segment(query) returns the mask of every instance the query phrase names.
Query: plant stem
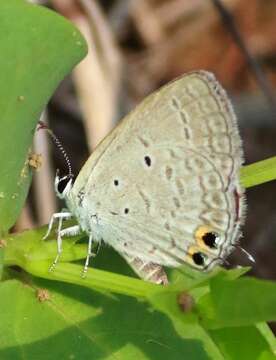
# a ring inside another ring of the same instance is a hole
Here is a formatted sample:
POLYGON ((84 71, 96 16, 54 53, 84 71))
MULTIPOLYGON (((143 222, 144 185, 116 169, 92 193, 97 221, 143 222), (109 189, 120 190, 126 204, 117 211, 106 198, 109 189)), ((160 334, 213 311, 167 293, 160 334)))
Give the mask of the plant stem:
POLYGON ((276 179, 276 157, 273 157, 268 159, 264 160, 245 166, 241 169, 240 176, 241 181, 242 185, 246 188, 249 188, 267 182, 271 181, 276 179))
POLYGON ((93 268, 89 268, 85 277, 82 277, 83 266, 79 265, 61 262, 57 264, 56 268, 52 271, 48 271, 51 265, 51 262, 45 261, 40 261, 36 262, 30 262, 21 265, 28 272, 36 276, 52 280, 62 281, 87 287, 97 291, 112 292, 125 295, 132 296, 132 297, 145 299, 156 290, 161 290, 161 286, 133 278, 93 268))

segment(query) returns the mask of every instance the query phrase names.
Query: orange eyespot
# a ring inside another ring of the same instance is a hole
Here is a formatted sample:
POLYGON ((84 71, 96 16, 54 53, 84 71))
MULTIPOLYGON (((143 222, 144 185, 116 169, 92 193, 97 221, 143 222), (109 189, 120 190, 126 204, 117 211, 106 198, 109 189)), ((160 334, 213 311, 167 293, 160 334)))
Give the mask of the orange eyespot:
POLYGON ((217 248, 217 244, 219 237, 218 233, 214 231, 211 227, 207 226, 200 226, 196 231, 195 233, 195 237, 197 242, 200 247, 206 247, 210 249, 215 249, 217 248))

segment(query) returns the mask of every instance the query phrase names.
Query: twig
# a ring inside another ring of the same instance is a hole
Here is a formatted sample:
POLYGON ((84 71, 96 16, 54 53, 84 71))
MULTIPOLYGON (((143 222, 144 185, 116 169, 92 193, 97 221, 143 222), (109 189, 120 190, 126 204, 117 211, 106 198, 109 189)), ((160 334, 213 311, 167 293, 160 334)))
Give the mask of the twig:
POLYGON ((252 56, 243 39, 241 34, 236 25, 233 17, 231 14, 220 0, 211 0, 213 4, 218 11, 221 17, 222 22, 226 25, 234 41, 241 51, 246 59, 250 68, 255 76, 257 82, 262 90, 268 101, 272 109, 274 114, 276 114, 276 107, 275 98, 273 92, 273 90, 257 60, 252 56))
POLYGON ((17 220, 15 225, 13 229, 14 232, 21 232, 25 230, 34 228, 35 227, 35 223, 32 215, 31 212, 29 203, 26 203, 22 210, 18 219, 17 220))
POLYGON ((151 46, 156 44, 166 38, 166 33, 162 23, 156 13, 152 8, 150 3, 146 0, 142 0, 131 3, 131 14, 134 19, 137 28, 143 40, 147 46, 151 46))
MULTIPOLYGON (((34 196, 38 219, 37 224, 42 225, 48 223, 51 216, 56 211, 57 207, 56 201, 56 197, 54 193, 54 177, 51 164, 49 147, 48 134, 44 131, 39 131, 34 138, 34 152, 42 155, 42 165, 39 171, 34 171, 33 186, 34 196)), ((42 116, 43 121, 47 123, 47 116, 45 112, 42 116)))
POLYGON ((59 11, 69 17, 76 25, 80 30, 86 39, 89 47, 89 52, 87 56, 75 69, 73 73, 73 77, 79 97, 79 100, 84 116, 88 142, 91 149, 95 147, 100 140, 108 133, 114 120, 117 107, 117 99, 120 81, 121 67, 121 62, 119 54, 112 38, 112 33, 99 8, 95 2, 82 0, 76 1, 52 0, 52 2, 59 11))

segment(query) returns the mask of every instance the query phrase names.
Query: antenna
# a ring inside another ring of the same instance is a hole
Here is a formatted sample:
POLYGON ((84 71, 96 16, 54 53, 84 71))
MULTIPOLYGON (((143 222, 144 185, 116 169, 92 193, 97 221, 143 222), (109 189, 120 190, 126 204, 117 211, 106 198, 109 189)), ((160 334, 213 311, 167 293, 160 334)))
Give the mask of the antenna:
POLYGON ((244 253, 247 257, 252 263, 256 263, 255 259, 249 252, 239 245, 235 246, 240 249, 242 253, 244 253))
POLYGON ((61 142, 49 127, 44 122, 40 121, 38 123, 39 125, 37 129, 37 131, 41 129, 42 129, 46 130, 53 140, 53 141, 61 152, 66 162, 68 169, 68 173, 67 177, 72 178, 73 178, 71 163, 67 154, 61 142))
POLYGON ((250 262, 255 264, 256 262, 254 257, 246 250, 242 247, 241 248, 240 244, 231 244, 234 248, 239 249, 242 253, 246 255, 246 256, 250 262))

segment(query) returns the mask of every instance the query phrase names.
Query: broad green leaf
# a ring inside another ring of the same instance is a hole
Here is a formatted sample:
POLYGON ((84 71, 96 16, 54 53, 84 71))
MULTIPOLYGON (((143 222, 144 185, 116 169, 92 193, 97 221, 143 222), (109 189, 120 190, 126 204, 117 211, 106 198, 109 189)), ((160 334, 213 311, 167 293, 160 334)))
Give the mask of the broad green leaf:
MULTIPOLYGON (((103 248, 92 262, 93 268, 90 268, 86 278, 82 279, 80 275, 83 265, 68 264, 67 261, 80 259, 86 256, 86 244, 75 244, 75 240, 82 240, 81 236, 76 238, 64 239, 64 253, 54 272, 47 271, 56 253, 56 242, 51 238, 55 236, 53 232, 48 241, 42 240, 45 228, 24 232, 18 235, 9 235, 6 239, 7 243, 5 260, 7 264, 16 264, 21 266, 27 271, 38 276, 60 281, 56 282, 28 278, 27 282, 32 290, 32 300, 37 286, 45 288, 59 300, 54 303, 50 302, 50 315, 43 307, 43 313, 37 312, 34 302, 27 302, 18 312, 18 321, 22 321, 21 315, 27 319, 35 317, 44 330, 37 329, 36 324, 30 323, 27 330, 20 322, 16 334, 7 333, 10 340, 19 335, 19 343, 5 345, 2 354, 0 346, 0 358, 16 356, 20 359, 20 351, 32 355, 50 346, 54 350, 50 357, 55 359, 55 354, 70 353, 78 359, 74 349, 80 354, 80 359, 86 356, 86 348, 97 358, 110 358, 117 357, 130 358, 136 356, 142 359, 160 359, 170 356, 181 359, 184 354, 190 359, 235 359, 236 348, 231 342, 230 332, 236 330, 232 328, 212 330, 205 328, 206 319, 214 321, 214 310, 213 301, 203 303, 201 298, 210 299, 210 290, 216 293, 221 291, 220 282, 227 285, 240 281, 239 277, 246 269, 236 269, 228 271, 222 269, 201 277, 186 271, 181 271, 181 281, 165 287, 150 284, 137 279, 116 274, 116 271, 132 275, 125 262, 111 248, 103 248), (184 313, 178 303, 180 284, 187 291, 185 279, 189 279, 188 292, 194 297, 195 305, 189 313, 184 313), (97 321, 94 299, 98 299, 97 304, 109 304, 101 309, 104 321, 97 321), (79 335, 83 341, 83 333, 87 338, 80 348, 72 341, 79 335), (148 309, 148 304, 136 301, 135 297, 147 300, 155 311, 148 309), (79 299, 80 293, 82 299, 91 299, 91 304, 84 306, 79 299), (147 341, 158 346, 154 351, 148 351, 147 341), (108 325, 114 322, 121 328, 111 331, 108 325), (72 290, 74 294, 69 301, 65 295, 72 290), (120 295, 113 295, 109 292, 131 295, 131 298, 120 295), (65 322, 60 322, 59 313, 64 315, 65 322), (66 342, 76 345, 64 349, 66 342), (114 306, 120 314, 114 315, 114 306), (36 328, 36 333, 30 332, 32 327, 36 328), (150 334, 148 341, 143 334, 150 334), (81 286, 65 284, 61 282, 77 284, 81 286), (218 291, 213 287, 218 282, 218 291), (51 321, 46 324, 45 317, 51 321), (155 332, 155 337, 150 335, 155 332), (29 337, 26 341, 26 333, 29 337)), ((261 356, 271 356, 270 346, 265 333, 252 326, 248 334, 255 335, 255 353, 261 356)), ((0 302, 0 306, 13 312, 14 303, 5 304, 0 302)), ((25 299, 24 295, 9 294, 12 299, 25 299)), ((241 349, 241 353, 249 352, 248 344, 244 343, 241 349)), ((7 299, 7 294, 0 292, 0 299, 7 299)), ((10 324, 4 321, 3 326, 11 328, 10 324)), ((0 338, 0 344, 8 340, 0 338)), ((19 283, 20 287, 20 294, 23 286, 19 283)), ((12 282, 6 281, 3 285, 12 282)))
POLYGON ((258 358, 258 360, 275 360, 276 356, 275 352, 274 354, 270 354, 272 353, 268 351, 264 351, 258 358))
POLYGON ((13 0, 5 1, 1 0, 0 5, 0 110, 1 115, 0 124, 1 139, 0 144, 0 156, 1 160, 0 175, 0 234, 7 231, 15 222, 22 207, 30 184, 31 171, 28 165, 28 156, 36 124, 43 109, 52 93, 59 83, 72 68, 86 54, 86 46, 82 37, 73 25, 62 17, 44 7, 34 5, 22 0, 13 0))
POLYGON ((184 339, 196 339, 201 342, 203 347, 205 351, 208 355, 210 359, 216 359, 220 360, 225 359, 224 358, 220 350, 215 343, 206 330, 199 324, 197 315, 192 308, 190 312, 184 313, 179 305, 178 301, 179 291, 172 291, 168 289, 157 291, 150 296, 149 299, 151 303, 154 307, 168 316, 171 320, 179 336, 184 339))
POLYGON ((276 283, 252 278, 241 278, 234 281, 226 281, 218 277, 210 280, 210 293, 204 298, 199 301, 198 308, 201 315, 203 324, 209 328, 216 328, 232 326, 245 326, 265 321, 271 321, 276 320, 276 283))
POLYGON ((222 352, 225 358, 230 360, 243 359, 258 360, 263 358, 263 356, 267 356, 264 359, 270 360, 275 359, 275 355, 270 348, 268 343, 265 338, 259 330, 254 326, 246 326, 244 327, 233 327, 225 328, 214 330, 210 330, 209 333, 214 342, 215 342, 222 352))
POLYGON ((3 282, 0 286, 0 306, 2 310, 1 323, 0 344, 0 358, 4 360, 15 359, 52 359, 73 359, 77 360, 88 359, 143 359, 159 360, 171 358, 175 360, 190 359, 202 360, 209 359, 204 350, 200 341, 193 339, 186 340, 178 336, 169 319, 164 315, 156 311, 152 311, 145 303, 139 302, 133 298, 121 296, 106 296, 78 286, 42 280, 34 280, 27 279, 25 284, 15 280, 3 282), (38 288, 47 289, 50 299, 43 302, 38 301, 37 292, 38 288))

